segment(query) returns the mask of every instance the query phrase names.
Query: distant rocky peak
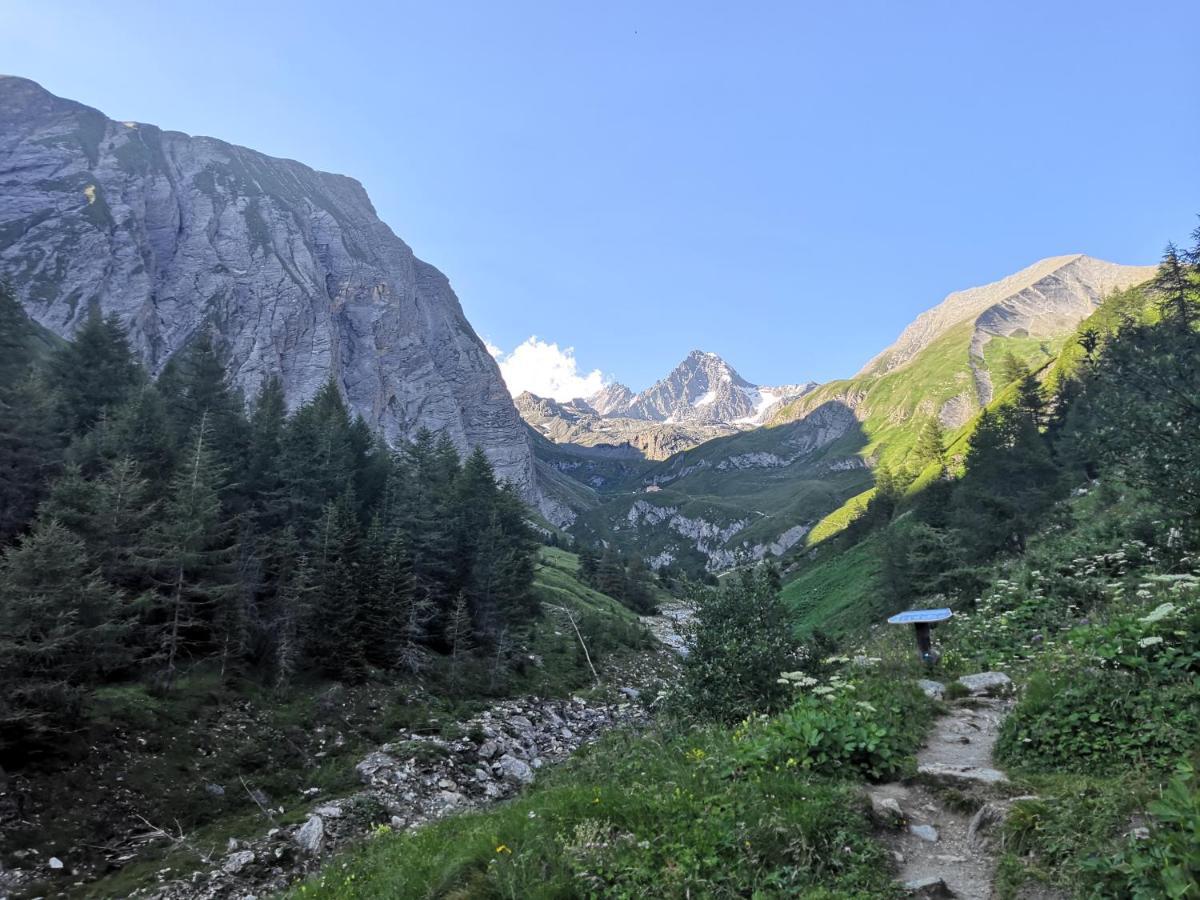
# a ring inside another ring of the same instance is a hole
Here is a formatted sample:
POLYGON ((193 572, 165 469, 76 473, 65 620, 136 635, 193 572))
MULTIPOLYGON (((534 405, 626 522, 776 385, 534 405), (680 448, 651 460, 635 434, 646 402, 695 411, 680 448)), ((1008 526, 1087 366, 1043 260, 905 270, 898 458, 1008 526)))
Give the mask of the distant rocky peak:
POLYGON ((623 416, 634 398, 634 394, 630 388, 620 383, 608 384, 598 392, 586 399, 589 406, 602 416, 623 416))

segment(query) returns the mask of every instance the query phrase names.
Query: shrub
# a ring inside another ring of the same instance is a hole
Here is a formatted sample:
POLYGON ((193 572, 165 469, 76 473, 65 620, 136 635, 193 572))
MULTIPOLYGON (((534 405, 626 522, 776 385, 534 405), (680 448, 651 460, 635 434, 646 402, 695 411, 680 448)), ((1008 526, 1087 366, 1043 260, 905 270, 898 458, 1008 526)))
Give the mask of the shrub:
POLYGON ((739 766, 794 769, 829 775, 857 774, 878 780, 898 773, 921 742, 931 713, 931 704, 912 683, 873 679, 855 684, 836 677, 823 685, 810 678, 798 681, 804 693, 793 706, 771 719, 746 722, 737 732, 734 758, 739 766))
POLYGON ((792 633, 786 607, 780 599, 779 575, 773 568, 765 566, 736 576, 731 585, 698 595, 696 633, 684 665, 680 702, 683 711, 704 719, 733 723, 752 713, 772 711, 786 704, 791 690, 778 682, 780 672, 797 667, 799 646, 792 633))
POLYGON ((1148 839, 1130 838, 1123 850, 1110 857, 1090 864, 1085 868, 1092 880, 1092 896, 1131 898, 1135 900, 1151 900, 1155 898, 1200 898, 1200 783, 1190 767, 1185 767, 1180 776, 1171 781, 1157 802, 1150 804, 1149 811, 1154 818, 1148 839))
POLYGON ((1012 765, 1038 771, 1113 772, 1133 764, 1165 768, 1200 740, 1200 683, 1192 682, 1169 685, 1152 684, 1120 671, 1075 669, 1055 674, 1040 673, 1032 678, 1024 696, 1003 725, 997 747, 998 756, 1012 765))

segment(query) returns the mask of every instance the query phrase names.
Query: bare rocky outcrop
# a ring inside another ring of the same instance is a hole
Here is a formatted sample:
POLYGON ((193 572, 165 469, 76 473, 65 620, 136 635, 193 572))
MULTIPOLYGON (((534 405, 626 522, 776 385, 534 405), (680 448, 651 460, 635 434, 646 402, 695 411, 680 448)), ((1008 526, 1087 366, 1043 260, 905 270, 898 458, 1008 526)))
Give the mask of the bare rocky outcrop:
POLYGON ((196 137, 139 123, 112 121, 94 109, 54 96, 27 79, 0 76, 0 272, 11 281, 29 316, 58 335, 70 337, 93 306, 126 322, 135 348, 154 374, 202 328, 214 333, 235 383, 250 397, 270 374, 281 376, 289 404, 304 402, 332 375, 351 407, 394 444, 423 427, 449 435, 461 450, 481 445, 502 476, 519 484, 531 500, 536 492, 530 443, 494 361, 467 321, 445 275, 421 260, 379 218, 359 182, 206 137, 196 137))

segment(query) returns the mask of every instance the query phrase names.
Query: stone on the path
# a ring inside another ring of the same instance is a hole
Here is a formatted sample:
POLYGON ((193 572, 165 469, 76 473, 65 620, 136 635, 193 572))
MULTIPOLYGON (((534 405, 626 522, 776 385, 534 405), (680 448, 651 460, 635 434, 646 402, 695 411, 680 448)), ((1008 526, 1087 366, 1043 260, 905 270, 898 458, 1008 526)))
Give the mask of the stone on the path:
POLYGON ((992 785, 1007 782, 1007 776, 1002 772, 993 768, 936 763, 918 765, 918 774, 937 783, 947 786, 958 787, 977 785, 992 785))
POLYGON ((942 877, 932 876, 916 880, 905 882, 903 888, 910 896, 932 900, 943 900, 943 898, 955 898, 955 894, 946 884, 942 877))
POLYGON ((53 870, 61 870, 64 868, 64 864, 58 857, 51 857, 48 861, 49 868, 53 870))
POLYGON ((937 829, 930 825, 908 825, 908 831, 915 836, 927 842, 934 843, 938 841, 939 837, 937 829))
POLYGON ((981 695, 996 696, 1010 692, 1012 688, 1011 679, 1006 674, 999 672, 985 672, 971 675, 961 676, 957 682, 970 691, 972 695, 981 695))
POLYGON ((1008 811, 1008 804, 996 803, 989 802, 980 807, 973 817, 968 827, 967 835, 968 841, 975 842, 981 840, 985 832, 1004 821, 1008 811))
POLYGON ((897 800, 891 797, 883 797, 873 794, 869 794, 872 818, 878 826, 890 828, 898 828, 902 826, 905 816, 903 810, 897 800))
POLYGON ((318 854, 323 847, 325 831, 323 819, 318 815, 312 815, 296 833, 294 839, 297 845, 306 852, 312 854, 318 854))
POLYGON ((929 698, 937 700, 943 699, 945 692, 945 686, 943 683, 926 679, 921 679, 916 682, 918 686, 929 698))
POLYGON ((255 852, 248 850, 244 850, 229 854, 222 865, 223 872, 230 874, 237 874, 255 861, 255 852))

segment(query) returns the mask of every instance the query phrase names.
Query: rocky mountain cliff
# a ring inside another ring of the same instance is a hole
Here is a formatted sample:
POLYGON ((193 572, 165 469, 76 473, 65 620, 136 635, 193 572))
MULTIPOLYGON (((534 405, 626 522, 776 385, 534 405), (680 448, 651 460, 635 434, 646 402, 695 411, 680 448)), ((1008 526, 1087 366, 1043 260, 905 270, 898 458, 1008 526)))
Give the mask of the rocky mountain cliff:
POLYGON ((578 399, 564 403, 525 392, 514 399, 519 413, 529 425, 552 442, 580 447, 624 451, 632 457, 650 460, 662 460, 705 441, 733 433, 739 430, 732 425, 655 422, 618 415, 602 415, 586 400, 578 399))
POLYGON ((531 500, 537 495, 529 439, 491 356, 470 326, 444 274, 422 261, 379 218, 359 182, 223 142, 137 123, 112 121, 96 110, 55 96, 26 79, 0 76, 0 274, 11 282, 31 318, 58 335, 69 337, 92 308, 120 315, 146 365, 155 373, 201 329, 212 329, 236 384, 251 397, 268 375, 279 374, 291 405, 311 397, 332 374, 351 407, 394 443, 424 427, 449 434, 461 450, 482 445, 501 476, 517 482, 531 500))

